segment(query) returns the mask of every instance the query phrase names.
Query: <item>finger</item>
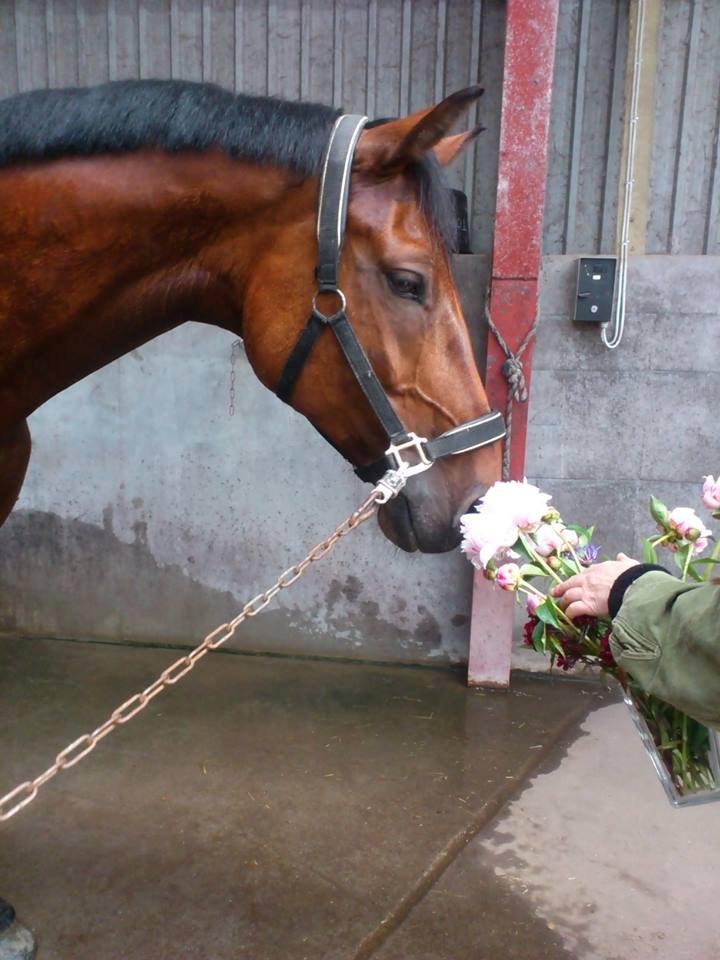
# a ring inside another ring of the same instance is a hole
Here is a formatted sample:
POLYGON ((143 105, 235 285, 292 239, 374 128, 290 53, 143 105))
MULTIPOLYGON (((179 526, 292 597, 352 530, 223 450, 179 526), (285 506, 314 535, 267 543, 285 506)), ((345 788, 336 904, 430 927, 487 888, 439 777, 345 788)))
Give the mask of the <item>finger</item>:
POLYGON ((616 560, 619 561, 626 561, 630 559, 628 556, 621 552, 617 554, 616 560))
POLYGON ((567 590, 557 604, 563 609, 565 609, 572 603, 583 599, 584 591, 582 587, 576 586, 567 590))
POLYGON ((580 575, 575 575, 562 583, 558 584, 552 588, 551 593, 552 597, 560 597, 564 595, 568 589, 580 586, 582 582, 580 575))
POLYGON ((572 620, 580 616, 593 616, 593 610, 585 600, 579 600, 568 605, 564 612, 572 620))

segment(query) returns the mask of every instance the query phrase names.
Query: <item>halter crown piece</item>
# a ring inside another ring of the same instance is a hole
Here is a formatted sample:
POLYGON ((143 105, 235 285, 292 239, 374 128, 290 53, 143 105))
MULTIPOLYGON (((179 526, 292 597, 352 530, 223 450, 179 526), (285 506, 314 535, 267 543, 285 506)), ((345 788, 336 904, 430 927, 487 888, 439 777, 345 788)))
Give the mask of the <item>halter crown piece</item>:
POLYGON ((321 178, 317 222, 318 260, 316 271, 318 294, 334 294, 337 299, 337 311, 327 316, 317 308, 317 295, 313 299, 311 316, 288 357, 275 389, 277 396, 287 402, 318 338, 327 326, 332 330, 355 377, 390 442, 385 454, 372 464, 355 468, 355 473, 364 481, 375 483, 391 474, 392 497, 403 488, 408 477, 430 468, 436 460, 486 446, 501 440, 506 434, 504 419, 500 412, 492 411, 480 418, 465 422, 431 440, 407 431, 394 409, 348 319, 345 297, 338 284, 338 271, 346 223, 352 162, 358 139, 367 121, 366 116, 341 115, 334 125, 326 151, 321 178))

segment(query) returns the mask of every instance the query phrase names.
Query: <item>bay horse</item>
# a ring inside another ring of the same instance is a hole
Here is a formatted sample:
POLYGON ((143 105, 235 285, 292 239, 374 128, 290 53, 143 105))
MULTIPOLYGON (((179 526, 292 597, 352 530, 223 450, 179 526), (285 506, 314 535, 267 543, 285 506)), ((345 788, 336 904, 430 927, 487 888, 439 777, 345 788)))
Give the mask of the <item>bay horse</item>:
MULTIPOLYGON (((52 396, 106 364, 188 319, 221 326, 242 338, 250 364, 263 384, 274 391, 304 325, 315 291, 315 224, 321 160, 338 111, 326 107, 232 94, 211 85, 172 81, 133 81, 83 89, 39 91, 0 101, 0 525, 8 518, 20 492, 32 448, 26 418, 52 396)), ((451 127, 482 91, 471 87, 413 115, 364 128, 355 149, 340 278, 356 333, 394 409, 413 432, 430 438, 489 412, 451 272, 449 256, 455 232, 453 212, 440 172, 480 130, 449 136, 451 127)), ((458 543, 457 518, 500 473, 499 442, 442 461, 410 479, 403 493, 381 509, 378 520, 385 535, 404 550, 446 551, 458 543)), ((385 452, 386 437, 334 338, 322 335, 293 385, 291 402, 354 467, 371 465, 385 452)), ((0 900, 0 938, 13 917, 12 908, 0 900)))
MULTIPOLYGON (((315 289, 315 220, 321 159, 338 111, 324 106, 233 94, 209 84, 174 81, 122 81, 84 89, 36 91, 0 101, 0 521, 4 522, 19 496, 32 446, 26 418, 49 398, 97 369, 185 321, 198 320, 221 327, 242 338, 251 367, 264 385, 273 390, 307 317, 315 289)), ((353 326, 394 408, 413 432, 429 437, 489 412, 452 276, 449 256, 455 232, 453 210, 440 173, 481 129, 449 136, 450 129, 482 91, 474 86, 410 116, 365 127, 355 149, 340 276, 353 326)), ((500 474, 500 443, 438 462, 432 470, 412 478, 402 494, 379 511, 383 534, 404 550, 443 552, 458 544, 457 517, 500 474)), ((356 468, 377 461, 387 442, 333 336, 322 336, 293 388, 291 403, 356 468)))

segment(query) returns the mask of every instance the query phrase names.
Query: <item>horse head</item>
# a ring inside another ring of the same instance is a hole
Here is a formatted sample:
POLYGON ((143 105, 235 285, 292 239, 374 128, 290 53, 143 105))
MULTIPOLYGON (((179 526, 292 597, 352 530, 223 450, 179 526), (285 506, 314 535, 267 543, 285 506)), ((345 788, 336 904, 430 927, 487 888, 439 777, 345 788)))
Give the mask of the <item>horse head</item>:
MULTIPOLYGON (((409 431, 430 438, 489 412, 488 400, 476 364, 451 269, 450 255, 454 224, 449 192, 441 184, 440 168, 451 162, 479 130, 449 136, 450 128, 482 91, 474 87, 448 97, 437 106, 363 130, 354 153, 347 220, 339 277, 350 321, 395 411, 409 431)), ((269 242, 260 240, 244 290, 243 331, 248 358, 262 381, 275 390, 288 357, 306 321, 315 292, 314 273, 317 245, 314 237, 317 181, 299 183, 286 197, 269 242)), ((381 509, 378 522, 391 542, 408 551, 445 552, 458 544, 458 518, 489 484, 499 478, 501 450, 498 442, 436 462, 430 470, 410 478, 402 494, 381 509)), ((321 336, 293 388, 292 403, 354 466, 361 467, 379 459, 388 442, 333 336, 321 336)), ((334 293, 318 298, 321 311, 332 313, 334 293)))

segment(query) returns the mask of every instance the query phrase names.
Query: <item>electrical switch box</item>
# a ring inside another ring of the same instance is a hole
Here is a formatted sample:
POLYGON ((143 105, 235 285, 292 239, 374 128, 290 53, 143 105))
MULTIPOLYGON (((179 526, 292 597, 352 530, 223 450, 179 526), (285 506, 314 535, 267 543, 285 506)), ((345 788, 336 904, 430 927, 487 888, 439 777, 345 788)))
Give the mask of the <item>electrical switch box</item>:
POLYGON ((614 295, 616 268, 616 257, 583 257, 578 260, 577 294, 574 320, 578 322, 606 323, 611 320, 614 295))

